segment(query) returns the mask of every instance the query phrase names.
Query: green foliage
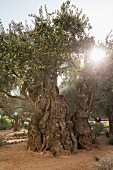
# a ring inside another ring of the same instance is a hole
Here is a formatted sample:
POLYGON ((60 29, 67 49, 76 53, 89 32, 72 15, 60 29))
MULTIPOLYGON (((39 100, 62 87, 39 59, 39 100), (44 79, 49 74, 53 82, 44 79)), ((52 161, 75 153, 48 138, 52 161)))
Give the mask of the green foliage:
POLYGON ((7 123, 2 124, 0 126, 0 130, 7 130, 8 128, 8 127, 7 123))
POLYGON ((62 89, 61 87, 61 94, 65 96, 64 97, 68 103, 69 105, 71 115, 72 114, 74 114, 76 107, 76 88, 73 86, 66 86, 64 84, 62 89))
MULTIPOLYGON (((88 19, 83 15, 82 17, 82 11, 80 11, 74 6, 67 2, 62 4, 61 10, 56 13, 49 14, 46 8, 46 18, 44 18, 42 8, 40 8, 40 15, 38 16, 34 15, 35 22, 34 23, 34 29, 32 30, 27 29, 23 26, 21 22, 17 23, 16 24, 13 20, 10 25, 7 34, 3 29, 1 36, 1 50, 2 48, 1 56, 1 60, 3 68, 1 68, 4 76, 5 75, 9 74, 10 83, 15 82, 19 74, 21 78, 30 74, 31 68, 32 66, 32 71, 38 71, 43 70, 42 71, 46 70, 47 73, 52 73, 54 69, 58 69, 66 60, 67 54, 71 53, 75 51, 75 47, 79 49, 78 45, 78 39, 82 39, 81 40, 84 44, 83 39, 86 35, 85 30, 87 28, 89 29, 88 19)), ((5 81, 5 79, 2 80, 5 81)))
POLYGON ((22 128, 27 129, 28 129, 28 125, 29 127, 28 123, 24 123, 24 127, 22 128))
POLYGON ((109 145, 113 145, 113 136, 111 136, 108 142, 109 145))
MULTIPOLYGON (((17 92, 17 86, 19 90, 18 96, 23 100, 26 99, 28 103, 32 104, 32 110, 40 95, 41 94, 46 91, 47 93, 51 92, 48 89, 49 82, 48 84, 49 79, 57 80, 57 75, 63 72, 68 65, 72 58, 72 54, 76 54, 74 58, 77 68, 80 63, 81 57, 79 57, 79 54, 84 53, 91 47, 93 43, 93 39, 85 32, 90 30, 91 26, 90 26, 88 18, 79 11, 77 7, 71 4, 69 0, 68 2, 63 3, 60 10, 52 13, 51 14, 47 12, 47 8, 45 7, 46 16, 44 16, 42 8, 40 8, 38 16, 34 15, 30 16, 34 18, 34 28, 30 29, 27 24, 25 28, 21 22, 17 23, 13 21, 9 24, 9 28, 5 31, 1 21, 0 28, 0 50, 1 48, 0 57, 0 73, 2 78, 0 84, 0 91, 6 96, 11 97, 10 93, 12 90, 17 92)), ((4 107, 6 105, 1 105, 4 107)))
POLYGON ((107 130, 109 127, 109 121, 104 123, 104 126, 107 130))
POLYGON ((1 117, 0 120, 0 130, 5 130, 10 128, 11 126, 11 121, 6 117, 1 117))
POLYGON ((96 95, 96 100, 95 104, 97 108, 95 111, 99 113, 100 113, 102 109, 103 115, 109 118, 111 124, 113 123, 112 118, 113 120, 112 114, 113 116, 113 33, 112 31, 107 35, 106 40, 106 42, 101 45, 104 46, 105 52, 106 50, 106 55, 102 63, 101 67, 97 68, 98 73, 98 91, 96 95))
POLYGON ((109 131, 105 131, 106 138, 107 136, 109 139, 109 131))
POLYGON ((99 136, 103 131, 104 129, 104 125, 103 124, 98 122, 99 123, 96 123, 92 124, 92 132, 95 136, 99 136))
POLYGON ((113 168, 113 157, 107 157, 105 158, 100 160, 99 164, 97 165, 95 165, 96 170, 112 170, 113 168))
POLYGON ((3 138, 0 138, 0 147, 4 146, 6 143, 3 138))
POLYGON ((0 139, 0 147, 4 146, 3 145, 3 139, 0 139))
POLYGON ((105 123, 104 124, 104 130, 106 137, 109 137, 109 121, 105 123))

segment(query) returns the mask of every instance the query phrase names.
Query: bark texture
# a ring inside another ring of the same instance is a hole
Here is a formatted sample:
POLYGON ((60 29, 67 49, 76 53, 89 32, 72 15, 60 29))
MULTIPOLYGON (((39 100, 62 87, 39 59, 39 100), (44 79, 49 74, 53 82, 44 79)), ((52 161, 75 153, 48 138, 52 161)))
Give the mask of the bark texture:
POLYGON ((78 81, 77 88, 77 102, 76 104, 77 106, 75 114, 73 118, 74 128, 74 130, 77 135, 78 148, 83 149, 91 150, 92 148, 92 135, 90 126, 88 120, 90 113, 93 100, 94 96, 94 89, 93 85, 92 80, 91 78, 87 79, 82 79, 78 81))
POLYGON ((18 131, 19 129, 19 118, 20 117, 16 116, 14 118, 14 131, 18 131))
POLYGON ((108 106, 108 109, 107 107, 106 111, 109 121, 109 136, 112 137, 113 137, 113 106, 108 106))
POLYGON ((75 135, 74 137, 73 129, 73 125, 70 119, 69 107, 68 106, 66 102, 63 98, 63 96, 59 95, 57 86, 56 86, 54 82, 50 82, 49 87, 48 85, 49 93, 45 93, 41 95, 37 105, 38 109, 38 111, 33 114, 31 121, 29 130, 28 149, 35 151, 42 152, 50 151, 53 155, 64 153, 75 153, 77 150, 77 141, 75 135))

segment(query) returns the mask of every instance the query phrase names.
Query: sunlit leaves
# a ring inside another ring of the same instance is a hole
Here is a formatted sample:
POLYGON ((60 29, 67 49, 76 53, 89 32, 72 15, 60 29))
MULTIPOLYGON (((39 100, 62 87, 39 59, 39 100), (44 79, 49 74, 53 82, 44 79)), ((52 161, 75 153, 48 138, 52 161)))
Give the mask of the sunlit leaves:
POLYGON ((85 29, 88 28, 88 21, 84 14, 83 16, 81 11, 79 11, 75 6, 71 6, 69 1, 68 1, 62 5, 61 10, 53 13, 48 13, 46 6, 45 9, 46 16, 44 16, 42 6, 39 11, 39 16, 31 15, 34 19, 34 26, 32 30, 27 26, 29 25, 23 26, 21 22, 17 23, 13 21, 9 24, 9 27, 5 33, 4 29, 1 23, 0 28, 0 46, 1 54, 0 52, 1 76, 1 88, 5 86, 5 88, 13 89, 14 87, 18 86, 22 89, 23 84, 27 84, 26 87, 31 85, 35 82, 37 84, 44 81, 44 77, 49 76, 51 77, 61 71, 62 73, 62 65, 66 65, 72 53, 78 53, 83 51, 84 45, 84 41, 86 36, 85 29))

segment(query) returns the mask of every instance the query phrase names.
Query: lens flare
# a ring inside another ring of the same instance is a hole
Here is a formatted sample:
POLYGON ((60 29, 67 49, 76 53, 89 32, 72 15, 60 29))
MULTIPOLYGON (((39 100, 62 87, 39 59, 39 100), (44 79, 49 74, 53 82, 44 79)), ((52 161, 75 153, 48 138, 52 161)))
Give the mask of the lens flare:
POLYGON ((91 52, 90 57, 93 62, 97 62, 97 63, 102 61, 104 59, 105 55, 105 51, 101 48, 94 47, 91 52))

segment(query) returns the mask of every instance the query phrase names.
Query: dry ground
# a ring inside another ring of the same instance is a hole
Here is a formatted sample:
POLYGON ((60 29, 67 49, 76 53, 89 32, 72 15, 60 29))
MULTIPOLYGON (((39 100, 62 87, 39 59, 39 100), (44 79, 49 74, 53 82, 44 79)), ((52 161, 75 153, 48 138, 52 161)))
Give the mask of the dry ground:
POLYGON ((95 163, 97 163, 94 158, 96 156, 98 156, 100 158, 107 157, 105 156, 113 155, 113 146, 107 145, 107 138, 103 136, 102 135, 99 139, 100 145, 100 149, 95 148, 91 151, 86 151, 84 150, 80 151, 75 155, 64 156, 54 157, 50 155, 45 155, 47 156, 37 154, 36 152, 27 151, 25 142, 17 144, 10 145, 0 148, 0 170, 91 170, 95 169, 94 166, 95 163))

